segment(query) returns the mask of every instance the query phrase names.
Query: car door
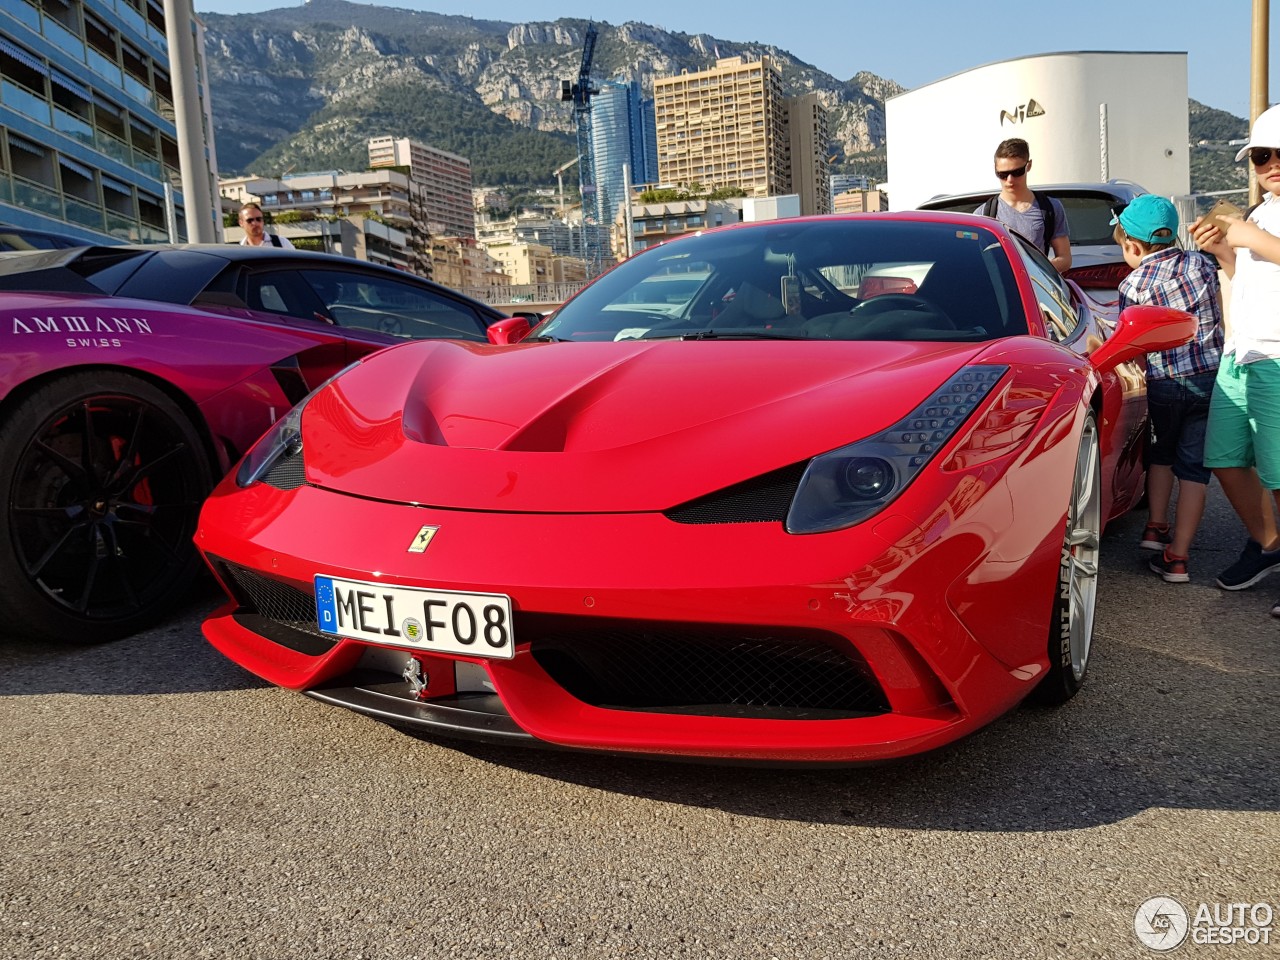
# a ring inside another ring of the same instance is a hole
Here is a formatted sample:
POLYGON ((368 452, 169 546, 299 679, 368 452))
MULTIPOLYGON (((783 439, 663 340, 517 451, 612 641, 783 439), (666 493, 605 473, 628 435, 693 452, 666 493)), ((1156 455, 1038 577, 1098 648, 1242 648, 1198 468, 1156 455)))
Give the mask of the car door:
POLYGON ((487 342, 486 331, 489 320, 472 304, 426 284, 404 281, 372 271, 333 270, 310 267, 298 271, 321 304, 324 316, 355 339, 374 338, 381 343, 393 343, 408 339, 459 339, 474 342, 487 342))
MULTIPOLYGON (((1104 435, 1111 439, 1103 453, 1103 468, 1114 473, 1113 490, 1122 491, 1135 488, 1137 476, 1145 469, 1143 462, 1147 428, 1145 357, 1117 364, 1115 368, 1102 374, 1104 435)), ((1037 301, 1049 338, 1086 357, 1106 340, 1113 328, 1113 321, 1101 315, 1100 308, 1071 283, 1064 280, 1041 252, 1017 237, 1020 249, 1037 297, 1037 301)), ((1127 509, 1131 504, 1115 503, 1112 512, 1127 509)))
POLYGON ((316 268, 313 264, 283 263, 247 268, 239 283, 242 297, 252 315, 275 322, 321 329, 340 339, 345 346, 336 369, 375 350, 397 342, 397 338, 370 326, 364 327, 339 324, 333 316, 332 305, 318 294, 316 284, 308 280, 307 275, 347 276, 351 273, 343 268, 316 268))

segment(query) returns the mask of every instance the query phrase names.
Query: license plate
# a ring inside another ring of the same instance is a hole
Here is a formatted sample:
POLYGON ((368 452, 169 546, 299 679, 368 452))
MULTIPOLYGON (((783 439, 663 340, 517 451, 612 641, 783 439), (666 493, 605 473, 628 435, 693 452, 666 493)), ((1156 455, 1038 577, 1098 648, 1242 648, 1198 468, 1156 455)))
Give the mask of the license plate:
POLYGON ((499 594, 481 594, 388 585, 316 575, 314 580, 318 625, 324 633, 385 645, 490 658, 511 658, 515 655, 510 597, 499 594))

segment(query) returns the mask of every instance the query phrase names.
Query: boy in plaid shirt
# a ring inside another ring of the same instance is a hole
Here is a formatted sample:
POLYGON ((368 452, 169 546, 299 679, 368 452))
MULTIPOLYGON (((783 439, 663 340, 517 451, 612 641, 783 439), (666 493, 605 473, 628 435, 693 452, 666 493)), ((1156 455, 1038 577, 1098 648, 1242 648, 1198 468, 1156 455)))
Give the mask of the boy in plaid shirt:
POLYGON ((1132 200, 1112 221, 1115 237, 1132 272, 1120 285, 1120 307, 1147 304, 1176 308, 1195 315, 1199 322, 1197 334, 1189 343, 1163 352, 1148 354, 1147 390, 1150 428, 1147 487, 1149 518, 1139 546, 1159 553, 1150 561, 1150 568, 1169 583, 1189 582, 1188 551, 1202 517, 1211 473, 1204 465, 1204 443, 1210 403, 1223 346, 1221 295, 1217 262, 1207 254, 1182 250, 1175 245, 1179 216, 1170 200, 1146 193, 1132 200), (1167 517, 1176 477, 1179 491, 1172 530, 1167 517))

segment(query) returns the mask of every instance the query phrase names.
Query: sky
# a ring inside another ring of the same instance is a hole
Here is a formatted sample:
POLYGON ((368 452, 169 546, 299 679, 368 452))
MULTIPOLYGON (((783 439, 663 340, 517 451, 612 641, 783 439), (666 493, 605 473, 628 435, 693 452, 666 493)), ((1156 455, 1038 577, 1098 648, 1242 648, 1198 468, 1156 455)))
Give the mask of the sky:
MULTIPOLYGON (((517 23, 549 21, 567 17, 593 19, 617 25, 632 19, 682 33, 706 33, 720 39, 772 44, 842 80, 866 70, 911 89, 987 63, 1037 54, 1088 50, 1187 52, 1189 96, 1195 100, 1245 118, 1249 113, 1252 3, 1248 0, 1226 0, 1220 3, 1186 0, 1151 0, 1147 3, 1089 0, 1050 4, 1027 0, 880 0, 874 4, 859 0, 811 0, 796 5, 796 16, 787 16, 787 3, 662 0, 617 5, 570 0, 393 0, 376 4, 517 23)), ((198 12, 243 13, 300 5, 302 0, 194 0, 198 12)), ((1269 103, 1280 99, 1280 8, 1279 4, 1270 19, 1268 48, 1271 59, 1269 103)), ((1135 77, 1137 83, 1160 84, 1160 77, 1135 77)))

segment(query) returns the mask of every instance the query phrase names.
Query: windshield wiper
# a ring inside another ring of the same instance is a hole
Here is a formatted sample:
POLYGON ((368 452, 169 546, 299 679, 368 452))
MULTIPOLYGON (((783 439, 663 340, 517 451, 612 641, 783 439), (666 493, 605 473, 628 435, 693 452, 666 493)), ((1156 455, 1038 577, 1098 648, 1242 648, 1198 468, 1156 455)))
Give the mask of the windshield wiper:
POLYGON ((770 340, 807 340, 812 338, 801 335, 789 333, 757 330, 758 331, 719 331, 712 329, 683 334, 678 337, 683 340, 716 340, 720 339, 749 340, 765 339, 770 340))

